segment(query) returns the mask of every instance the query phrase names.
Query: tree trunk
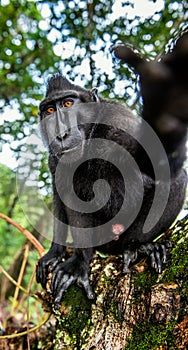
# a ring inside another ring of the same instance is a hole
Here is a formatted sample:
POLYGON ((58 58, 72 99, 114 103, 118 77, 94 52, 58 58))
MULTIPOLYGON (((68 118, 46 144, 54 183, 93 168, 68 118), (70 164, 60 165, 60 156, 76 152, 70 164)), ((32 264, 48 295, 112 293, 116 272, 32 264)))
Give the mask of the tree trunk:
MULTIPOLYGON (((28 342, 31 349, 56 350, 66 349, 71 350, 166 350, 187 349, 188 339, 188 316, 187 312, 188 280, 187 257, 188 243, 187 239, 188 233, 188 215, 184 220, 178 222, 174 228, 166 233, 165 238, 170 237, 173 246, 169 253, 168 260, 162 275, 157 275, 150 267, 146 259, 133 266, 129 274, 123 276, 121 257, 114 257, 102 258, 97 253, 91 265, 90 279, 96 294, 96 300, 92 302, 88 300, 79 287, 73 285, 65 294, 60 311, 55 312, 48 322, 36 331, 22 337, 0 340, 0 350, 17 349, 28 349, 28 342)), ((19 333, 27 330, 29 326, 16 324, 11 318, 7 323, 6 334, 11 334, 17 331, 19 333)), ((38 293, 44 303, 44 310, 53 309, 51 297, 49 293, 43 291, 38 293)))
POLYGON ((178 222, 172 231, 168 231, 168 235, 172 234, 171 239, 173 247, 169 253, 168 261, 162 274, 158 275, 148 267, 147 261, 143 260, 133 267, 130 273, 126 275, 122 275, 122 262, 120 257, 113 257, 103 258, 97 255, 96 256, 91 266, 91 279, 96 295, 96 301, 92 302, 88 301, 79 288, 73 285, 66 293, 60 312, 55 314, 57 322, 56 329, 56 336, 54 340, 54 349, 115 350, 125 349, 130 350, 137 349, 141 350, 160 349, 187 349, 185 344, 188 344, 188 324, 187 305, 186 298, 188 293, 187 284, 188 279, 187 266, 187 246, 186 236, 188 232, 188 217, 181 222, 178 222))

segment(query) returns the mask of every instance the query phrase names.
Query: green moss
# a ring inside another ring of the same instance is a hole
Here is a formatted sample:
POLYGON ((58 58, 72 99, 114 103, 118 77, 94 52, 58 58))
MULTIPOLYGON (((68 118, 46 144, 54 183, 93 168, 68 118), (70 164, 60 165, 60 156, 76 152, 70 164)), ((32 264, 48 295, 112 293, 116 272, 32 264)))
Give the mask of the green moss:
MULTIPOLYGON (((160 278, 160 283, 168 284, 173 283, 177 283, 180 292, 181 302, 181 307, 179 315, 179 323, 184 317, 187 312, 188 282, 187 256, 188 246, 187 236, 188 228, 188 218, 186 218, 177 224, 172 230, 172 235, 170 236, 170 240, 174 246, 169 250, 169 254, 163 275, 160 278)), ((127 345, 123 350, 154 350, 165 344, 169 350, 175 350, 175 337, 173 334, 173 330, 177 321, 160 324, 155 324, 150 320, 142 320, 136 324, 132 334, 128 341, 127 345)), ((159 277, 155 272, 145 271, 142 273, 135 272, 133 284, 134 282, 135 303, 139 298, 139 294, 149 291, 152 286, 156 283, 159 277)))
POLYGON ((112 299, 110 303, 110 310, 115 319, 118 323, 122 323, 124 319, 124 315, 119 311, 118 304, 116 300, 112 299))
POLYGON ((73 343, 78 345, 81 340, 81 333, 83 329, 89 325, 88 323, 91 316, 91 301, 88 300, 86 296, 84 296, 80 288, 74 285, 68 289, 65 294, 64 300, 63 300, 61 309, 64 310, 61 317, 57 318, 60 325, 59 329, 64 329, 67 333, 67 339, 68 343, 73 343))
POLYGON ((126 350, 153 350, 164 344, 167 344, 169 350, 173 350, 174 348, 175 337, 172 334, 173 329, 175 324, 171 322, 171 323, 163 325, 154 325, 152 324, 148 321, 140 321, 135 327, 131 336, 128 341, 127 346, 123 349, 126 350))
POLYGON ((102 282, 105 287, 107 283, 110 282, 110 278, 104 273, 103 272, 102 281, 102 282))
POLYGON ((187 269, 188 263, 187 255, 188 251, 188 241, 186 236, 188 228, 187 219, 185 221, 181 222, 181 225, 186 224, 180 229, 177 223, 177 227, 173 230, 173 234, 171 238, 171 241, 173 245, 173 248, 171 249, 169 258, 167 261, 165 272, 161 282, 164 283, 177 283, 181 290, 182 290, 182 294, 184 299, 188 298, 188 267, 187 269))
MULTIPOLYGON (((146 270, 142 272, 135 271, 134 274, 132 283, 134 283, 134 291, 133 293, 137 294, 135 295, 135 299, 137 299, 137 295, 139 292, 143 294, 144 293, 146 293, 151 290, 152 285, 156 284, 158 276, 158 274, 154 271, 146 270)), ((133 296, 134 298, 134 295, 133 296)))
POLYGON ((175 282, 178 278, 178 281, 182 281, 187 282, 188 273, 187 266, 187 259, 188 243, 183 243, 185 244, 180 244, 175 247, 171 252, 171 256, 172 258, 167 263, 167 267, 166 272, 167 272, 163 277, 163 282, 175 282))

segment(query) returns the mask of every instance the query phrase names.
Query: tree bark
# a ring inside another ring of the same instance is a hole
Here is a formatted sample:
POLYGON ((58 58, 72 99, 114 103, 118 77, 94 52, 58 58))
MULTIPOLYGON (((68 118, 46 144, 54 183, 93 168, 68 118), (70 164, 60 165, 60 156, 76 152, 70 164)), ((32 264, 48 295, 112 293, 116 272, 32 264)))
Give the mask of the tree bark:
POLYGON ((96 298, 95 302, 88 301, 79 288, 73 285, 66 293, 60 312, 54 314, 57 320, 56 331, 56 336, 54 340, 54 349, 115 350, 125 349, 130 350, 137 349, 141 350, 160 349, 187 349, 188 339, 188 329, 187 298, 188 293, 187 284, 188 279, 187 266, 187 250, 188 246, 186 238, 188 233, 188 216, 182 221, 177 223, 173 230, 168 230, 166 237, 170 236, 173 246, 169 254, 168 261, 161 275, 157 275, 154 271, 150 269, 147 260, 143 260, 134 265, 129 274, 123 276, 121 257, 113 257, 103 258, 97 255, 96 256, 91 266, 91 281, 96 294, 96 298))
MULTIPOLYGON (((17 349, 27 349, 29 343, 31 349, 56 350, 66 349, 71 350, 172 350, 180 349, 186 350, 188 342, 188 315, 187 310, 188 280, 187 257, 188 243, 188 216, 177 224, 165 234, 165 239, 170 237, 173 246, 169 252, 168 259, 162 274, 158 275, 151 269, 147 259, 143 259, 133 266, 129 274, 125 275, 122 272, 122 257, 112 257, 104 258, 96 254, 91 266, 90 277, 96 296, 96 301, 90 302, 79 287, 73 286, 66 291, 60 311, 53 310, 51 295, 45 291, 37 292, 43 302, 43 307, 46 312, 52 310, 53 315, 47 323, 34 332, 16 338, 0 340, 0 350, 17 349)), ((19 324, 14 318, 10 318, 5 330, 5 334, 19 333, 28 330, 28 325, 19 324)), ((29 328, 34 326, 29 324, 29 328)))

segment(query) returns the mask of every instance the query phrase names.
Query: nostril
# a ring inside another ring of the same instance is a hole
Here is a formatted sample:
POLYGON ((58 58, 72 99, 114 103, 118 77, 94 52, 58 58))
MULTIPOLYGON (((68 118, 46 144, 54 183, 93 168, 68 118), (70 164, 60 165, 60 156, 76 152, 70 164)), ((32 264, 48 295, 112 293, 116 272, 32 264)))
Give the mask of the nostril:
POLYGON ((63 136, 63 139, 66 139, 68 135, 68 133, 66 131, 63 136))
POLYGON ((59 141, 62 141, 63 138, 59 135, 55 138, 59 141))
POLYGON ((64 135, 59 135, 56 137, 58 141, 62 141, 65 140, 68 135, 67 133, 62 134, 64 135))

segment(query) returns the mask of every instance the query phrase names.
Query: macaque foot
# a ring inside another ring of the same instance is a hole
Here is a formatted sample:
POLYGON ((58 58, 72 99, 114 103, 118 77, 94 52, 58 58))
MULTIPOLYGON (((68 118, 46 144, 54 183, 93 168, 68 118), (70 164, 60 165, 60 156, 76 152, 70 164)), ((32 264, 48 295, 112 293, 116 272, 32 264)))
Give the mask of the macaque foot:
POLYGON ((76 256, 73 256, 66 261, 59 263, 56 267, 53 273, 51 284, 51 292, 54 299, 54 309, 60 309, 60 303, 62 299, 64 293, 68 288, 70 286, 75 283, 79 286, 83 287, 87 295, 88 299, 94 299, 95 295, 90 285, 89 281, 88 270, 88 266, 76 256))
POLYGON ((157 273, 161 273, 162 271, 162 265, 166 263, 167 253, 167 248, 171 247, 171 243, 170 242, 167 242, 163 243, 150 243, 142 244, 138 249, 132 250, 128 249, 124 251, 123 257, 124 261, 123 272, 128 274, 130 266, 131 265, 138 259, 139 255, 145 255, 150 257, 152 269, 153 267, 157 273))
POLYGON ((170 247, 170 242, 166 242, 164 243, 150 243, 142 244, 138 250, 140 254, 143 254, 149 256, 151 260, 151 265, 155 270, 158 273, 162 273, 162 267, 164 263, 165 265, 167 258, 167 248, 170 247))
POLYGON ((64 247, 62 246, 57 247, 59 248, 56 247, 52 249, 38 261, 36 272, 36 277, 37 283, 40 283, 44 289, 46 289, 46 285, 48 280, 48 276, 50 272, 54 272, 53 271, 60 262, 61 262, 64 255, 64 247))
POLYGON ((128 249, 124 251, 123 256, 123 273, 127 274, 130 270, 130 266, 137 260, 138 256, 138 251, 137 249, 133 250, 128 249))

